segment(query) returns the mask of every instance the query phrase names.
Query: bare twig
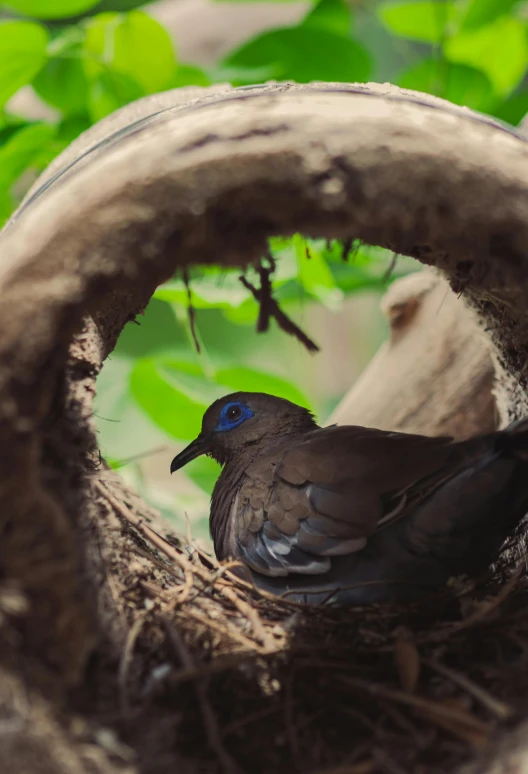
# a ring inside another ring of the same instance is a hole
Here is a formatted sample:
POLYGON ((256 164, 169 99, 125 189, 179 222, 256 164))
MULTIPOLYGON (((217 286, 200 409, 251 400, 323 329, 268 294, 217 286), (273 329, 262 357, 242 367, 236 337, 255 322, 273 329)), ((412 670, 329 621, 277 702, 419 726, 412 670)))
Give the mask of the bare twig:
POLYGON ((264 332, 268 330, 269 326, 269 320, 272 313, 271 306, 272 293, 271 276, 275 268, 275 262, 270 254, 269 260, 269 264, 266 268, 261 261, 258 271, 260 279, 260 291, 261 299, 259 305, 259 315, 257 323, 257 332, 264 332))
POLYGON ((388 268, 383 277, 383 281, 384 283, 388 282, 396 266, 398 258, 398 254, 395 252, 393 252, 391 262, 388 268))
POLYGON ((348 238, 343 242, 342 259, 345 263, 347 261, 352 248, 354 242, 353 238, 348 238))
MULTIPOLYGON (((194 564, 162 537, 142 519, 115 498, 99 480, 94 483, 101 494, 106 497, 115 510, 119 513, 169 558, 175 561, 184 574, 193 572, 205 583, 211 583, 211 573, 197 564, 194 564)), ((225 580, 218 579, 218 589, 238 610, 245 620, 251 623, 255 636, 263 645, 263 652, 276 651, 277 645, 273 637, 267 633, 260 620, 257 610, 240 598, 232 586, 228 586, 225 580)))
MULTIPOLYGON (((206 678, 196 678, 194 683, 197 699, 200 706, 208 741, 211 748, 215 753, 224 771, 228 774, 236 774, 240 771, 235 761, 223 746, 222 737, 216 716, 209 700, 207 687, 208 683, 206 678)), ((162 617, 162 621, 167 637, 168 642, 179 659, 181 664, 186 671, 194 668, 194 661, 182 637, 178 631, 168 619, 162 617)))
POLYGON ((430 633, 421 641, 441 641, 453 634, 472 627, 486 618, 500 606, 513 591, 522 574, 525 572, 525 567, 526 557, 523 557, 511 577, 498 594, 490 600, 481 604, 475 612, 462 621, 450 627, 437 630, 430 633))
POLYGON ((404 704, 421 711, 425 711, 430 717, 437 717, 453 722, 487 736, 491 730, 489 726, 470 714, 436 701, 390 688, 380 683, 371 682, 348 676, 340 676, 341 681, 350 687, 374 696, 404 704))
POLYGON ((119 665, 118 679, 119 683, 121 705, 123 712, 128 712, 130 707, 127 682, 134 651, 135 645, 148 616, 148 610, 140 613, 129 630, 119 665))
POLYGON ((493 697, 484 689, 473 682, 467 677, 449 668, 433 659, 425 659, 424 663, 443 676, 466 691, 501 720, 505 720, 509 718, 514 714, 513 709, 501 701, 493 697))
POLYGON ((264 305, 266 310, 265 315, 259 314, 259 322, 261 319, 269 319, 270 316, 274 317, 277 323, 282 330, 298 339, 304 345, 308 351, 313 352, 319 351, 318 347, 280 308, 277 302, 273 297, 271 293, 271 286, 267 291, 263 288, 257 288, 243 276, 239 276, 240 282, 250 291, 261 307, 264 305))
POLYGON ((235 589, 225 583, 220 583, 219 589, 226 599, 233 603, 242 615, 247 618, 253 629, 254 634, 262 643, 266 650, 272 651, 276 649, 276 644, 273 637, 267 632, 261 621, 256 609, 240 598, 235 589))
POLYGON ((196 329, 196 313, 192 301, 192 295, 190 285, 190 280, 187 266, 182 269, 183 279, 186 289, 188 302, 187 306, 190 330, 196 350, 199 355, 201 349, 196 329))

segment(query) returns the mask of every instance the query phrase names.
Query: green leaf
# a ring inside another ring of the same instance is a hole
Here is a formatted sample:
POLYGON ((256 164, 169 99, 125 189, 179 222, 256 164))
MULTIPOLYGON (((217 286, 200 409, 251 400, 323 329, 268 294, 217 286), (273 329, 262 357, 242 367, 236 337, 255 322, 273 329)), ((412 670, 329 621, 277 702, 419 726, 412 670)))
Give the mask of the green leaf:
POLYGON ((179 64, 172 82, 171 87, 176 88, 193 85, 198 86, 207 86, 211 84, 211 80, 205 71, 193 65, 183 64, 179 64))
POLYGON ((241 366, 219 369, 216 375, 217 382, 223 386, 222 394, 227 394, 231 391, 264 392, 286 399, 311 410, 312 407, 306 395, 290 382, 278 376, 262 371, 241 366))
MULTIPOLYGON (((259 3, 263 2, 263 0, 213 0, 213 2, 220 3, 250 3, 254 2, 259 3)), ((298 0, 264 0, 264 2, 273 3, 291 3, 298 2, 298 0)))
POLYGON ((13 184, 27 168, 29 168, 42 151, 43 147, 52 140, 56 132, 56 127, 50 124, 40 123, 29 125, 19 130, 0 148, 0 188, 5 190, 13 184))
POLYGON ((125 15, 109 13, 100 14, 92 18, 88 24, 84 47, 87 56, 93 59, 85 64, 88 78, 100 72, 101 63, 111 70, 139 84, 145 94, 153 93, 170 87, 176 72, 176 59, 171 37, 163 26, 143 12, 133 11, 125 15))
POLYGON ((67 35, 62 42, 60 35, 53 43, 53 54, 42 70, 37 75, 33 82, 33 87, 44 100, 68 115, 84 114, 88 111, 89 100, 88 96, 89 85, 82 59, 83 50, 81 41, 75 36, 67 35))
POLYGON ((62 145, 61 150, 75 140, 79 135, 90 127, 90 122, 87 116, 83 115, 67 116, 60 122, 55 140, 57 142, 62 145))
POLYGON ((404 256, 399 256, 389 278, 386 275, 388 269, 391 264, 393 256, 391 252, 382 248, 364 246, 356 251, 345 263, 342 259, 342 245, 337 242, 333 242, 329 251, 325 251, 335 282, 342 291, 347 294, 353 294, 372 290, 385 291, 389 283, 418 269, 417 262, 404 256))
POLYGON ((308 245, 306 241, 300 234, 293 236, 293 243, 296 254, 299 281, 304 289, 327 307, 334 310, 340 308, 343 297, 342 291, 337 288, 332 273, 321 252, 312 245, 308 245))
POLYGON ((21 129, 27 126, 31 126, 32 122, 24 119, 20 117, 5 113, 0 113, 0 146, 6 142, 17 132, 21 129))
POLYGON ((10 195, 8 190, 0 188, 0 227, 2 227, 9 218, 15 208, 15 203, 10 195))
POLYGON ((484 73, 474 68, 463 65, 453 64, 446 61, 431 58, 422 61, 398 77, 398 85, 404 88, 412 89, 436 95, 459 105, 466 106, 476 110, 486 110, 493 102, 493 89, 491 83, 484 73))
POLYGON ((38 167, 43 169, 50 164, 52 160, 68 146, 75 139, 83 132, 91 126, 91 122, 87 116, 79 115, 65 117, 56 127, 56 132, 53 138, 43 146, 37 159, 38 167))
POLYGON ((130 376, 133 366, 133 359, 113 355, 106 361, 97 381, 97 391, 95 399, 95 417, 100 447, 106 458, 111 457, 120 463, 129 458, 166 443, 169 439, 145 414, 134 399, 130 386, 130 376))
POLYGON ((521 1, 519 0, 469 0, 462 19, 461 28, 465 30, 471 30, 488 24, 500 17, 509 14, 512 9, 521 1))
POLYGON ((307 15, 302 24, 326 29, 331 32, 346 36, 351 33, 352 25, 352 16, 351 9, 344 0, 320 0, 307 15))
POLYGON ((125 327, 117 343, 116 350, 120 355, 127 356, 134 358, 170 351, 178 358, 184 357, 183 353, 188 351, 188 342, 184 328, 177 320, 173 308, 166 303, 154 298, 149 303, 143 314, 139 315, 134 322, 129 322, 125 327))
POLYGON ((502 102, 496 105, 490 112, 500 119, 514 126, 519 124, 528 114, 528 91, 523 91, 509 97, 502 102))
POLYGON ((230 322, 238 326, 249 326, 254 327, 258 318, 259 307, 254 300, 249 299, 243 304, 236 308, 231 308, 223 310, 223 316, 230 322))
MULTIPOLYGON (((221 471, 220 465, 214 460, 207 457, 203 456, 194 460, 185 467, 185 472, 188 477, 204 491, 208 493, 212 492, 215 483, 221 471)), ((198 434, 199 428, 197 428, 196 436, 198 434)))
POLYGON ((454 18, 455 12, 454 3, 450 0, 422 0, 415 2, 404 1, 390 2, 384 3, 378 7, 377 14, 387 28, 396 35, 419 41, 436 44, 443 41, 454 18))
POLYGON ((282 68, 280 64, 276 63, 253 68, 240 66, 241 67, 232 67, 222 62, 212 70, 211 78, 213 82, 220 83, 228 82, 235 86, 246 85, 257 85, 273 79, 277 79, 281 78, 282 68))
POLYGON ((156 359, 156 366, 161 376, 170 384, 183 394, 201 405, 208 406, 223 394, 221 389, 216 382, 205 377, 201 365, 186 358, 182 359, 177 359, 171 356, 163 356, 156 359))
POLYGON ((461 32, 446 42, 444 48, 445 56, 451 61, 475 67, 486 74, 497 93, 506 97, 522 79, 526 71, 528 59, 528 42, 525 24, 511 16, 497 19, 494 23, 471 32, 461 32))
MULTIPOLYGON (((203 308, 238 309, 248 301, 253 308, 258 309, 252 295, 240 282, 241 270, 223 270, 203 268, 192 273, 190 283, 193 306, 198 309, 203 308)), ((278 263, 277 268, 273 276, 273 289, 277 289, 298 275, 294 256, 291 249, 291 242, 287 241, 288 246, 279 253, 274 253, 278 263)), ((186 307, 188 303, 186 286, 183 281, 177 278, 173 278, 155 291, 154 298, 186 307)), ((248 278, 253 282, 259 282, 255 271, 249 271, 248 278)))
POLYGON ((222 391, 212 385, 207 398, 203 393, 206 382, 202 379, 201 386, 197 368, 194 383, 189 379, 190 375, 181 369, 188 368, 188 364, 168 359, 141 358, 136 361, 130 377, 130 383, 133 396, 141 408, 156 425, 174 438, 181 440, 190 440, 196 436, 201 426, 202 417, 213 396, 220 397, 222 391), (201 387, 201 400, 192 395, 197 385, 201 387))
POLYGON ((89 79, 90 86, 88 96, 88 103, 89 115, 94 123, 123 106, 144 96, 144 92, 139 84, 127 75, 111 70, 107 71, 103 70, 89 79))
POLYGON ((98 4, 99 0, 4 0, 4 5, 22 14, 39 19, 46 19, 67 18, 84 12, 98 4))
MULTIPOLYGON (((191 287, 192 301, 194 308, 226 308, 231 307, 236 308, 251 297, 250 293, 239 281, 240 271, 221 273, 217 272, 208 273, 203 276, 191 279, 191 287)), ((154 298, 183 306, 188 304, 187 290, 183 281, 175 278, 165 283, 155 290, 154 298)))
POLYGON ((48 41, 48 35, 44 27, 32 22, 18 21, 6 21, 0 23, 0 108, 21 87, 31 81, 46 62, 46 48, 48 41))
POLYGON ((169 356, 152 358, 142 358, 136 361, 130 376, 130 383, 133 396, 141 408, 158 427, 173 437, 182 440, 192 439, 198 434, 204 411, 218 398, 236 390, 268 392, 308 407, 307 397, 286 379, 264 372, 240 366, 219 369, 216 374, 215 382, 205 379, 199 366, 184 360, 177 360, 169 356))
POLYGON ((98 1, 93 10, 97 13, 112 12, 126 12, 145 5, 147 0, 98 0, 98 1))
POLYGON ((368 81, 371 69, 370 57, 364 48, 354 40, 327 30, 306 25, 293 28, 284 28, 264 33, 245 44, 225 59, 223 65, 228 68, 236 68, 242 76, 245 69, 251 74, 256 68, 273 67, 273 77, 280 79, 292 79, 303 84, 315 80, 338 81, 368 81))

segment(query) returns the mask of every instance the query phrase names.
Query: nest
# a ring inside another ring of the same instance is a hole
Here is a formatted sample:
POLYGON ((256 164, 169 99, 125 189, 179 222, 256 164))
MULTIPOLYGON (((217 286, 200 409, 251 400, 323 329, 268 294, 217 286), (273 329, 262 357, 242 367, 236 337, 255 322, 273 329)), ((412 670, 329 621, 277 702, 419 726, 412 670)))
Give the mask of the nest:
MULTIPOLYGON (((349 609, 305 606, 281 600, 251 587, 230 572, 234 563, 219 563, 188 541, 153 528, 158 517, 137 498, 126 492, 110 474, 94 483, 99 497, 124 521, 132 539, 131 552, 143 557, 146 550, 157 571, 127 575, 129 633, 120 660, 119 682, 122 716, 118 724, 123 739, 136 740, 146 726, 159 725, 193 771, 305 772, 363 774, 378 772, 451 772, 467 759, 486 757, 501 730, 514 727, 526 709, 528 620, 525 557, 515 560, 509 550, 491 575, 477 582, 454 578, 452 588, 436 599, 404 608, 377 606, 349 609)), ((163 761, 157 761, 157 742, 142 751, 143 771, 165 771, 163 761)))

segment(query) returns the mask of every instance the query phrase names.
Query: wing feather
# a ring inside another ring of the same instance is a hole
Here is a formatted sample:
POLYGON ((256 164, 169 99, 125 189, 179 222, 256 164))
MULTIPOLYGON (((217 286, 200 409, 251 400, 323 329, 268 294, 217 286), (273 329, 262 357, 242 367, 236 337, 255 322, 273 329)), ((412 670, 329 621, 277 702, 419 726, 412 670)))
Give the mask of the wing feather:
POLYGON ((363 549, 373 532, 405 514, 424 493, 428 494, 458 470, 461 459, 460 445, 453 445, 450 438, 431 438, 352 427, 333 427, 316 430, 270 454, 256 459, 248 468, 240 491, 237 515, 237 544, 242 557, 255 571, 271 576, 284 576, 290 574, 318 574, 327 572, 331 565, 330 557, 350 554, 363 549))

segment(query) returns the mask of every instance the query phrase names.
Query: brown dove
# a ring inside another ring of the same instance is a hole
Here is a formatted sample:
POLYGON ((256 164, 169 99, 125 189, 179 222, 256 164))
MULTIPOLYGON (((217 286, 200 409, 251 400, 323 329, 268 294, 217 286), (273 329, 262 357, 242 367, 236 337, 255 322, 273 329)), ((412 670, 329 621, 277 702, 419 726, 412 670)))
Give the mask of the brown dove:
POLYGON ((171 473, 202 454, 215 458, 223 467, 212 494, 210 525, 216 556, 221 560, 233 558, 242 561, 258 587, 298 602, 354 605, 388 601, 409 601, 443 590, 452 576, 481 574, 496 557, 504 541, 528 511, 528 419, 513 424, 504 430, 457 442, 445 437, 434 438, 353 426, 319 427, 310 412, 286 400, 266 394, 239 392, 216 401, 205 413, 200 434, 171 464, 171 473))

